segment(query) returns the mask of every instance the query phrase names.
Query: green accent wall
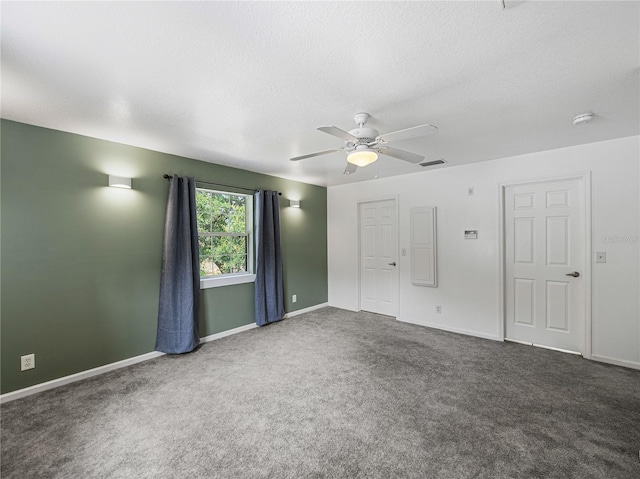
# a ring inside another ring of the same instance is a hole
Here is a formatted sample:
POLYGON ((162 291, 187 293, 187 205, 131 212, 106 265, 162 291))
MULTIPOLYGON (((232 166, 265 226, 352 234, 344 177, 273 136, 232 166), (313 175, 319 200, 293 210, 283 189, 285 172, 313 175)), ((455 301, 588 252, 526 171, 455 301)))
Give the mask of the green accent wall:
MULTIPOLYGON (((281 190, 281 228, 285 284, 286 311, 290 312, 327 302, 327 219, 326 188, 83 136, 2 120, 1 132, 1 392, 5 393, 153 351, 155 344, 163 225, 169 183, 161 177, 165 173, 192 176, 197 179, 255 189, 281 190), (132 190, 126 190, 108 187, 108 174, 132 178, 132 190), (36 369, 20 372, 20 355, 36 354, 36 369), (287 208, 289 198, 301 200, 302 209, 287 208), (291 294, 297 294, 297 303, 291 304, 291 294)), ((253 323, 253 287, 251 283, 202 290, 201 337, 253 323)))

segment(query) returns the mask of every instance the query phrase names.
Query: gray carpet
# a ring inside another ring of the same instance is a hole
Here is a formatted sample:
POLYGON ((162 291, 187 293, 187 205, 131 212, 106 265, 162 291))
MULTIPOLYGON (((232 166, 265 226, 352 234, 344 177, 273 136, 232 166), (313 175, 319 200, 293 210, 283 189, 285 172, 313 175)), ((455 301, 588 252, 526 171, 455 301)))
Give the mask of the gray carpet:
POLYGON ((189 355, 163 357, 2 405, 2 478, 14 478, 561 478, 640 478, 640 372, 597 363, 570 355, 515 344, 494 342, 405 324, 377 315, 328 308, 209 343, 189 355))

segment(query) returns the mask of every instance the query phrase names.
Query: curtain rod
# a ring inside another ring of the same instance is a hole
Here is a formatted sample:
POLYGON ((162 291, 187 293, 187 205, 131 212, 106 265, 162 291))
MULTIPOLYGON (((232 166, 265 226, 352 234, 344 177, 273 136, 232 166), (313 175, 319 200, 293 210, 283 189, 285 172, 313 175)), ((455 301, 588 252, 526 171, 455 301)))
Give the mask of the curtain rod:
MULTIPOLYGON (((217 183, 198 180, 194 180, 198 183, 206 184, 225 187, 238 189, 247 191, 251 191, 255 193, 257 190, 241 187, 236 186, 217 183)), ((172 176, 168 174, 163 174, 163 178, 168 180, 172 178, 172 176)), ((280 197, 283 194, 280 192, 277 193, 280 197)))

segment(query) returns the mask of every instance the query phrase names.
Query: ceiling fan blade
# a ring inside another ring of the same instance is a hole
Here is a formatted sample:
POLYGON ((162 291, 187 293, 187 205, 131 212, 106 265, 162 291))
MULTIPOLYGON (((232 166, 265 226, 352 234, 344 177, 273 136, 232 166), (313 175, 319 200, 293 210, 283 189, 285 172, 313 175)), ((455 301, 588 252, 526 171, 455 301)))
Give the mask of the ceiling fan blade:
POLYGON ((343 174, 348 175, 352 174, 353 173, 357 170, 357 165, 347 162, 347 164, 343 173, 343 174))
POLYGON ((331 153, 343 150, 343 148, 332 148, 334 149, 330 149, 304 155, 296 157, 290 159, 290 161, 297 161, 313 157, 331 153))
POLYGON ((380 136, 380 140, 386 141, 393 142, 402 140, 426 135, 437 132, 438 128, 432 125, 428 124, 418 126, 409 128, 388 133, 380 136))
POLYGON ((319 130, 324 132, 342 139, 345 141, 356 141, 359 139, 348 132, 334 126, 322 126, 317 128, 319 130))
POLYGON ((424 156, 402 150, 395 148, 384 146, 378 151, 382 154, 403 160, 409 162, 418 164, 426 158, 424 156))

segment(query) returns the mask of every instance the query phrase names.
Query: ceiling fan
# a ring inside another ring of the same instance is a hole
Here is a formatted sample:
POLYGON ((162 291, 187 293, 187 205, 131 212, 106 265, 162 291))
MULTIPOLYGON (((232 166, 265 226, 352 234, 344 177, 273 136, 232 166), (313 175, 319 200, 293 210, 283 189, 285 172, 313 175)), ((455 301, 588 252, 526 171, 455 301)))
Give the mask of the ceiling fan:
POLYGON ((374 162, 378 159, 379 154, 385 155, 416 164, 424 160, 424 156, 391 147, 388 143, 426 135, 437 131, 437 127, 427 124, 404 129, 382 135, 375 129, 365 125, 370 117, 369 113, 358 113, 353 117, 358 127, 348 132, 334 126, 321 126, 316 129, 345 140, 344 147, 329 149, 292 158, 291 161, 296 161, 344 150, 347 154, 347 165, 343 173, 348 175, 355 172, 358 166, 362 167, 374 162))

